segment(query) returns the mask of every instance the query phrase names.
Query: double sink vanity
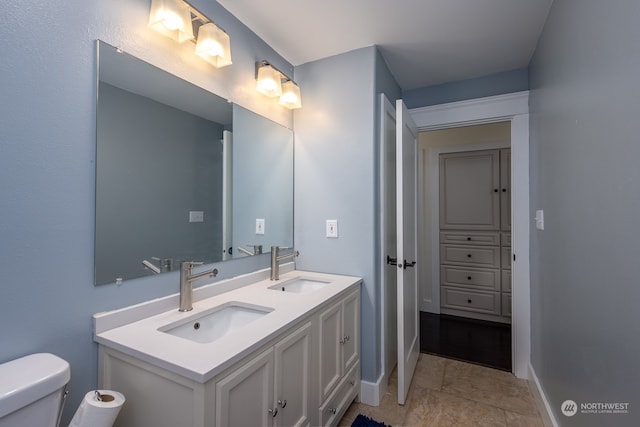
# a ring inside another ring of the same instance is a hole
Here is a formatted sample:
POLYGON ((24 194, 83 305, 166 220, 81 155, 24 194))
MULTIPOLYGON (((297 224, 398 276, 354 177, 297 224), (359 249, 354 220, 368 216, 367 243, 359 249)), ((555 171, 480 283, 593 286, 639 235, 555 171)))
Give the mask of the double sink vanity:
POLYGON ((293 270, 291 263, 282 266, 280 281, 269 280, 269 269, 199 287, 193 291, 193 311, 178 312, 178 296, 174 295, 118 310, 94 315, 94 339, 99 345, 99 387, 121 391, 127 399, 115 426, 156 426, 160 427, 336 425, 352 401, 360 394, 360 278, 293 270))

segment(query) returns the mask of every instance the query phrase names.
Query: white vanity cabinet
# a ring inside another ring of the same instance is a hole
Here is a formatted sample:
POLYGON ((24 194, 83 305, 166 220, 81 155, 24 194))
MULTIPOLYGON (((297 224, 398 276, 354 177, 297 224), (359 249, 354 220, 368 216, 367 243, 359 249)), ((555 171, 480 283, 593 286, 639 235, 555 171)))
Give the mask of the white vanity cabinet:
POLYGON ((303 426, 309 424, 311 360, 311 321, 288 335, 266 351, 237 367, 232 368, 228 374, 224 374, 216 380, 215 392, 216 398, 216 426, 303 426))
POLYGON ((311 322, 307 322, 301 327, 288 335, 266 351, 238 367, 232 368, 228 374, 224 374, 216 380, 216 426, 303 426, 309 424, 309 408, 311 365, 311 322))
POLYGON ((145 321, 154 327, 174 315, 170 312, 158 314, 163 320, 144 320, 96 333, 96 340, 99 344, 99 388, 121 391, 127 400, 116 421, 115 427, 158 427, 299 426, 336 425, 360 391, 360 279, 326 275, 337 284, 334 291, 329 286, 313 295, 281 294, 267 288, 273 283, 255 284, 255 291, 245 288, 220 298, 235 301, 253 299, 273 308, 274 317, 265 316, 247 330, 233 332, 224 338, 209 344, 200 344, 181 340, 153 329, 148 342, 137 344, 149 337, 140 335, 145 321), (170 350, 186 362, 180 364, 162 359, 159 355, 170 350), (226 351, 230 354, 207 367, 210 362, 226 351), (274 324, 273 330, 266 326, 270 321, 274 324), (231 352, 229 347, 244 349, 231 352))
POLYGON ((360 373, 359 369, 360 329, 359 321, 360 317, 359 313, 360 303, 359 292, 354 292, 349 295, 339 302, 320 313, 319 318, 320 338, 319 359, 319 380, 320 398, 322 403, 319 411, 320 425, 331 425, 340 420, 348 405, 358 393, 360 373))

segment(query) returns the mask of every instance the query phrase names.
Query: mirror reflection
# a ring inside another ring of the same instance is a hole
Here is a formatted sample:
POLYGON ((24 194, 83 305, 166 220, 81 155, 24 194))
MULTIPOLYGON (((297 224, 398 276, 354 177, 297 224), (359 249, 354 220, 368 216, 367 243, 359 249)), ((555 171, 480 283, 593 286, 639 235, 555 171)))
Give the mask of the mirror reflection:
POLYGON ((266 253, 272 245, 291 246, 293 241, 293 134, 291 130, 219 97, 98 40, 98 71, 95 258, 95 285, 104 284, 178 269, 180 261, 191 260, 209 263, 266 253))

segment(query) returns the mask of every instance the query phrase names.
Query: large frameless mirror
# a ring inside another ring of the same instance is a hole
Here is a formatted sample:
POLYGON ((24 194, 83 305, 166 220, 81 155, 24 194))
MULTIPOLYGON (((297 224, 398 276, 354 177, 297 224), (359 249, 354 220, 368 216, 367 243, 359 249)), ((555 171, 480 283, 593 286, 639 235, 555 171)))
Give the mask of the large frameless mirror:
POLYGON ((293 242, 293 131, 247 110, 103 42, 98 40, 98 67, 95 255, 95 284, 99 285, 179 269, 179 261, 190 260, 211 263, 268 252, 272 245, 291 246, 293 242))

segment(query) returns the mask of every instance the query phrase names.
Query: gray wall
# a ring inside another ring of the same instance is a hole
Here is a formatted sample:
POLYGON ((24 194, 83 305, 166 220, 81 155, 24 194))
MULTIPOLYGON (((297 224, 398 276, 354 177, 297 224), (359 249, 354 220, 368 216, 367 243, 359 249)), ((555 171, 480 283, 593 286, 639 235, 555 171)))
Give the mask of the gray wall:
MULTIPOLYGON (((234 64, 218 70, 193 55, 191 43, 179 45, 147 28, 149 0, 69 1, 26 0, 18 2, 0 2, 0 42, 2 53, 0 66, 0 252, 0 363, 34 352, 52 352, 69 361, 72 369, 71 392, 62 425, 67 425, 83 395, 97 385, 97 347, 92 341, 92 314, 178 292, 178 275, 173 273, 127 281, 121 286, 93 286, 95 162, 96 39, 101 39, 211 91, 291 127, 292 113, 254 91, 255 60, 266 59, 286 71, 292 67, 215 1, 193 0, 193 4, 218 23, 230 34, 234 64)), ((222 278, 268 267, 269 257, 265 256, 226 262, 218 267, 222 278)))
POLYGON ((375 382, 380 374, 380 323, 379 318, 380 296, 378 271, 379 263, 376 247, 379 241, 378 206, 378 169, 377 92, 385 91, 391 99, 398 98, 400 91, 375 47, 368 47, 296 67, 296 80, 304 89, 304 108, 294 113, 296 136, 294 241, 301 254, 297 263, 299 269, 363 276, 361 314, 362 333, 361 356, 362 378, 366 381, 375 382), (339 238, 325 238, 325 223, 326 219, 338 219, 339 238))
POLYGON ((99 82, 99 117, 97 121, 96 238, 96 283, 113 283, 117 277, 132 278, 152 274, 141 265, 143 258, 152 261, 152 257, 213 262, 222 260, 222 125, 107 84, 99 82), (189 223, 189 211, 204 211, 204 222, 189 223))
POLYGON ((605 2, 598 0, 555 0, 530 67, 531 151, 531 218, 537 208, 545 210, 545 231, 532 228, 531 245, 532 364, 560 424, 568 426, 636 426, 640 424, 640 371, 636 368, 640 357, 640 342, 638 338, 640 289, 638 275, 638 253, 640 206, 640 179, 638 131, 640 56, 640 27, 637 23, 640 12, 640 3, 636 0, 605 2), (601 402, 629 403, 629 415, 578 414, 572 417, 562 415, 559 405, 568 398, 578 403, 601 402))
POLYGON ((402 96, 408 108, 415 108, 465 100, 500 95, 528 90, 528 68, 518 69, 465 80, 450 82, 411 90, 403 91, 402 96))

